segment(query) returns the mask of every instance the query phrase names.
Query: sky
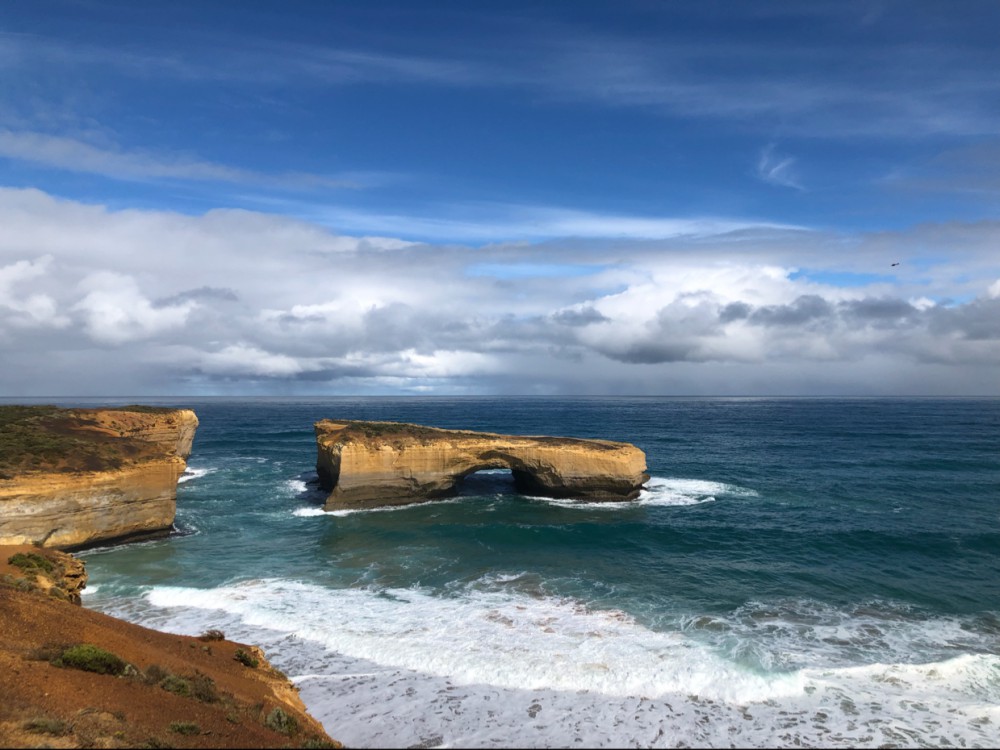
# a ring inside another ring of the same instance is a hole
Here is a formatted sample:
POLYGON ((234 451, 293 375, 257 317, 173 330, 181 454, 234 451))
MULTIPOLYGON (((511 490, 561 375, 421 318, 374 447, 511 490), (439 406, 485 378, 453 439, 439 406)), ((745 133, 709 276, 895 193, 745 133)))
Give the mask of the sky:
POLYGON ((0 10, 0 397, 283 395, 1000 395, 1000 4, 993 2, 839 1, 392 2, 378 0, 136 3, 89 0, 12 0, 0 10))

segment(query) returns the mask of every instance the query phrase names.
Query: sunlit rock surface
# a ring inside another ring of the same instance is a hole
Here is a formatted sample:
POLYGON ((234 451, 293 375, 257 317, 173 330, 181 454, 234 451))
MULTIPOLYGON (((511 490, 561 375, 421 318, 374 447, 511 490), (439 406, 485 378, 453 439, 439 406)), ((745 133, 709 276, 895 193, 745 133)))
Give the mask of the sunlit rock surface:
POLYGON ((198 421, 193 411, 139 407, 116 409, 57 409, 53 407, 1 407, 0 412, 2 439, 0 457, 0 544, 37 544, 47 547, 70 548, 171 530, 175 514, 177 481, 185 469, 198 421))
POLYGON ((325 420, 315 423, 318 450, 317 469, 322 487, 330 492, 325 506, 327 510, 406 504, 448 496, 464 476, 485 469, 511 469, 518 491, 530 495, 598 501, 622 501, 636 498, 647 479, 645 453, 627 442, 540 436, 519 436, 433 428, 404 423, 325 420))

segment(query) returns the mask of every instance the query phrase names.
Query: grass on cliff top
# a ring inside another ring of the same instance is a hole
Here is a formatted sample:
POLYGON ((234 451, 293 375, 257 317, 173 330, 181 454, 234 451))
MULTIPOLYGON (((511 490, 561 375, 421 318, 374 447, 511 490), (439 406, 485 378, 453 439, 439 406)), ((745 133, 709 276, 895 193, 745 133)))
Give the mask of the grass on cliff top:
MULTIPOLYGON (((86 410, 64 409, 48 405, 39 406, 3 405, 0 409, 0 479, 9 479, 21 474, 45 471, 73 472, 110 470, 118 468, 143 454, 142 448, 133 441, 123 440, 85 428, 95 423, 86 410)), ((155 413, 172 411, 161 407, 127 406, 120 410, 155 413)))

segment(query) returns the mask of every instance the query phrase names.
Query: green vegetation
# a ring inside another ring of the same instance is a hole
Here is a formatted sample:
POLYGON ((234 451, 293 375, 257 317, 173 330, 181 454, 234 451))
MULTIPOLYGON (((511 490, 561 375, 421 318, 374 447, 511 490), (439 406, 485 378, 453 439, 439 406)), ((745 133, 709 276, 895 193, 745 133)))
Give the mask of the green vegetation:
POLYGON ((159 684, 161 688, 167 691, 183 697, 190 697, 192 692, 190 682, 183 678, 173 674, 168 674, 159 684))
POLYGON ((8 558, 8 563, 23 570, 26 573, 36 573, 41 572, 46 574, 50 574, 54 571, 56 566, 53 562, 39 554, 33 553, 18 553, 8 558))
POLYGON ((9 479, 19 474, 46 470, 66 472, 95 471, 119 468, 139 452, 133 444, 86 428, 93 423, 85 411, 64 410, 51 406, 0 406, 0 479, 9 479))
POLYGON ((82 670, 100 674, 121 675, 126 671, 127 663, 117 656, 105 650, 90 644, 79 644, 66 649, 52 662, 55 666, 82 670))
POLYGON ((34 733, 49 734, 59 736, 67 733, 68 729, 68 725, 63 720, 40 717, 26 721, 22 724, 22 728, 26 731, 34 733))
POLYGON ((186 736, 198 734, 201 732, 199 725, 193 722, 171 722, 169 726, 170 731, 186 736))
POLYGON ((285 712, 280 707, 274 707, 264 720, 265 726, 281 734, 290 735, 295 732, 298 726, 296 719, 285 712))
POLYGON ((216 629, 211 629, 204 632, 199 636, 199 640, 206 641, 220 641, 226 639, 223 631, 216 629))
POLYGON ((209 677, 197 671, 194 676, 190 678, 191 692, 192 697, 204 703, 214 703, 220 699, 213 680, 209 677))
POLYGON ((39 590, 36 584, 24 578, 20 578, 5 574, 0 574, 0 585, 8 586, 27 593, 39 590))
POLYGON ((234 659, 238 661, 245 666, 252 668, 257 668, 259 665, 259 660, 250 653, 239 647, 235 652, 234 659))
POLYGON ((177 675, 158 665, 151 665, 142 673, 141 678, 144 683, 158 686, 167 691, 182 697, 190 697, 205 703, 212 703, 217 702, 221 699, 214 682, 209 676, 197 671, 193 675, 185 677, 177 675))

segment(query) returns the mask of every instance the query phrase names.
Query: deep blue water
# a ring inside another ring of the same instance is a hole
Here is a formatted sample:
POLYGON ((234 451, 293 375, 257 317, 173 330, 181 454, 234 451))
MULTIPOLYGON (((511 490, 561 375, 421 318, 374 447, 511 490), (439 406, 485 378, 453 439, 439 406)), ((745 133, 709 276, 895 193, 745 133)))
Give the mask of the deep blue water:
POLYGON ((230 636, 262 644, 300 685, 306 702, 333 735, 353 745, 699 745, 742 744, 871 745, 997 744, 1000 732, 1000 399, 338 398, 320 399, 150 401, 194 408, 201 420, 189 465, 192 475, 179 486, 176 537, 86 553, 92 588, 85 603, 154 626, 188 632, 221 624, 230 636), (321 514, 322 496, 315 490, 313 422, 322 418, 377 419, 498 432, 604 438, 632 442, 646 452, 651 482, 639 502, 606 506, 559 503, 519 496, 505 472, 472 475, 454 500, 387 511, 321 514))

